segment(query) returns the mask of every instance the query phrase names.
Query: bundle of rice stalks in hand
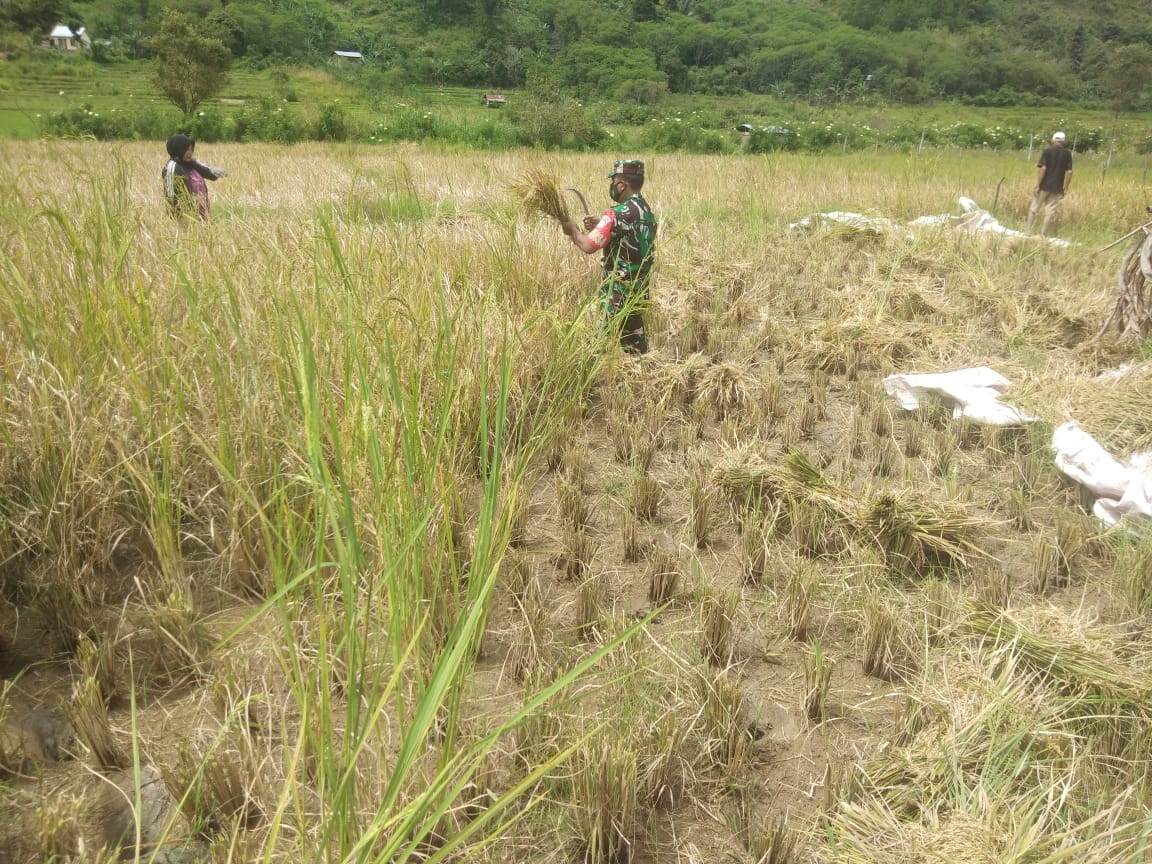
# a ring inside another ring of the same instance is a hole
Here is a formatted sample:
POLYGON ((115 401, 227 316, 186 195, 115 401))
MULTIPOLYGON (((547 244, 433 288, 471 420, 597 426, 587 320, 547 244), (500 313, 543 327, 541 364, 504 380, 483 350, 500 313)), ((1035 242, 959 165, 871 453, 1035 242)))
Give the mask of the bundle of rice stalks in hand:
POLYGON ((530 212, 541 213, 563 223, 569 219, 570 215, 560 189, 557 177, 541 169, 529 169, 525 178, 509 187, 520 206, 530 212))

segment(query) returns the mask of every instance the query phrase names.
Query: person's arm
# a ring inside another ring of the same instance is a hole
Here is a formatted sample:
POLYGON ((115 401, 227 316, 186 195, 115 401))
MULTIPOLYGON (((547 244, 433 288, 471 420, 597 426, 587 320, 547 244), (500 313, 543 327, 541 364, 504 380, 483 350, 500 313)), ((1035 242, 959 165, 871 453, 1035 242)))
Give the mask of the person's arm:
POLYGON ((591 227, 588 234, 584 234, 581 228, 574 219, 569 219, 561 223, 562 229, 576 247, 586 254, 592 254, 604 248, 610 238, 614 215, 609 209, 595 225, 591 227))
POLYGON ((214 181, 227 175, 226 169, 218 167, 212 167, 204 165, 195 160, 193 164, 195 168, 205 179, 214 181))
POLYGON ((1072 170, 1070 166, 1065 173, 1062 194, 1067 194, 1071 182, 1072 170))
POLYGON ((1035 192, 1037 195, 1041 189, 1041 185, 1046 174, 1048 161, 1047 158, 1047 151, 1044 151, 1041 155, 1038 165, 1038 171, 1035 192))

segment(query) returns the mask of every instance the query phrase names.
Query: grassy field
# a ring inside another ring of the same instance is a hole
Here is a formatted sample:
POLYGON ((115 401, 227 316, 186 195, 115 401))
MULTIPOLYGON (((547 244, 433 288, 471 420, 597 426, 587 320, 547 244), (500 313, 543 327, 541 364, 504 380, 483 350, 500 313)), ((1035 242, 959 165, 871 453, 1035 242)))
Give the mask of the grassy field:
POLYGON ((202 159, 225 167, 209 224, 176 227, 159 200, 157 144, 101 144, 0 142, 0 774, 0 860, 9 861, 138 861, 303 862, 579 861, 588 864, 859 862, 1146 862, 1152 854, 1148 721, 1152 715, 1152 544, 1130 532, 1103 530, 1086 496, 1056 470, 1049 445, 1053 425, 1075 418, 1117 456, 1152 445, 1152 382, 1146 370, 1104 382, 1096 374, 1149 356, 1149 344, 1092 341, 1111 307, 1122 249, 1099 250, 1146 220, 1144 163, 1135 157, 1082 157, 1055 228, 1069 248, 942 227, 871 232, 788 227, 814 211, 851 210, 903 222, 925 214, 956 213, 960 194, 991 207, 1007 227, 1022 228, 1035 168, 1019 152, 743 157, 650 156, 647 194, 662 224, 648 325, 654 351, 638 360, 605 345, 592 311, 597 268, 550 223, 517 211, 507 188, 530 166, 553 171, 601 207, 609 156, 439 153, 412 147, 205 145, 202 159), (884 376, 985 364, 1014 382, 1008 396, 1042 418, 1031 426, 981 429, 937 405, 906 413, 881 388, 884 376))

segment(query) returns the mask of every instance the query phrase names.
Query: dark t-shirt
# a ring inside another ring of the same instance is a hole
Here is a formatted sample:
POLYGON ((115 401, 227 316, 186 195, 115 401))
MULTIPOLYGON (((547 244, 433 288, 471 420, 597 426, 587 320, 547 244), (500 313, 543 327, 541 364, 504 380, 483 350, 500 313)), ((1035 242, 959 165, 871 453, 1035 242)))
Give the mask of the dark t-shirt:
POLYGON ((1066 173, 1072 170, 1072 153, 1064 147, 1051 146, 1042 152, 1038 165, 1047 169, 1040 184, 1040 190, 1049 192, 1063 193, 1066 173))

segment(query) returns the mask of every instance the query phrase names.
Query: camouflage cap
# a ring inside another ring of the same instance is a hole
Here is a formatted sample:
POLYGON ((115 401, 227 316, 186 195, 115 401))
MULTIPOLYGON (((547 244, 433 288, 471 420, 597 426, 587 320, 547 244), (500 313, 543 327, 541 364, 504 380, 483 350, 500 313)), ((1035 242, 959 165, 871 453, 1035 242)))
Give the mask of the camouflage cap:
POLYGON ((644 177, 645 173, 643 161, 636 159, 623 159, 615 162, 612 172, 605 176, 610 178, 620 174, 639 177, 644 177))

